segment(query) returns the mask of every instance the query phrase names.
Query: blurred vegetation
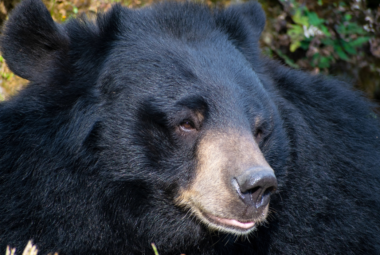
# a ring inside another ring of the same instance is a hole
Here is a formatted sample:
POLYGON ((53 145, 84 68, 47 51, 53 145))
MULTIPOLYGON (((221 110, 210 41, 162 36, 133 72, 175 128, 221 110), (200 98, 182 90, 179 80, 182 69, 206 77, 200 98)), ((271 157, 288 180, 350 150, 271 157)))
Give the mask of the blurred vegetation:
MULTIPOLYGON (((317 73, 339 76, 354 83, 356 87, 366 92, 369 97, 380 102, 380 0, 259 0, 267 15, 267 24, 261 39, 264 54, 281 61, 289 66, 317 73)), ((82 13, 93 16, 98 12, 103 12, 109 9, 114 3, 119 2, 129 7, 140 7, 158 0, 43 0, 52 15, 54 20, 58 22, 63 22, 82 13)), ((14 94, 28 82, 15 75, 8 69, 0 54, 0 100, 3 100, 14 94)), ((0 27, 6 19, 8 14, 20 0, 0 0, 0 27)), ((213 6, 219 7, 244 1, 242 0, 194 0, 213 6)))
POLYGON ((356 87, 366 92, 369 97, 380 102, 380 0, 303 0, 270 0, 263 4, 267 14, 267 25, 262 37, 262 43, 266 54, 282 60, 290 66, 313 72, 340 76, 354 83, 356 87))

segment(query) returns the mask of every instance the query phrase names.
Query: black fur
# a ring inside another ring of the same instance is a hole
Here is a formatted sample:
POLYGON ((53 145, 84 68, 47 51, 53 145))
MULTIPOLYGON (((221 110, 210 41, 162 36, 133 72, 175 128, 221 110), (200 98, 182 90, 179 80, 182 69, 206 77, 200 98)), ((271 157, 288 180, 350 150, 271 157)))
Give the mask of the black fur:
POLYGON ((205 6, 189 3, 163 3, 134 11, 117 5, 109 12, 100 15, 94 23, 83 18, 69 21, 62 25, 54 23, 40 0, 26 0, 16 8, 6 25, 1 42, 1 50, 10 68, 17 74, 31 81, 27 88, 10 100, 0 104, 0 251, 4 251, 7 244, 21 250, 31 238, 43 254, 56 251, 62 254, 154 254, 150 244, 154 242, 162 254, 380 254, 380 136, 379 117, 373 113, 371 104, 344 82, 287 68, 260 55, 258 40, 266 20, 261 7, 255 2, 230 7, 224 10, 210 10, 205 6), (248 237, 239 237, 211 231, 185 210, 175 205, 174 201, 181 187, 187 187, 195 175, 197 145, 205 130, 234 127, 255 132, 259 127, 263 132, 260 148, 277 176, 280 191, 272 195, 268 222, 248 237), (206 117, 195 136, 179 136, 174 129, 195 109, 206 117), (254 122, 259 115, 262 122, 254 122))

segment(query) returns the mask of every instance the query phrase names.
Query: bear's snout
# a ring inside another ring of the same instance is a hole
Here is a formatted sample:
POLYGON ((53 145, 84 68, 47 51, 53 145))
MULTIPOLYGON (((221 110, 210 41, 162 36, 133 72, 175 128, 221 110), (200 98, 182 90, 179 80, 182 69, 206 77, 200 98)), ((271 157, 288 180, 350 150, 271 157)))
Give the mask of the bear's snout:
POLYGON ((232 185, 237 192, 241 200, 248 206, 252 206, 256 208, 256 209, 260 209, 268 205, 270 199, 270 195, 277 189, 277 180, 271 168, 254 167, 249 169, 239 176, 232 179, 232 185))
POLYGON ((181 190, 176 201, 178 205, 187 207, 204 223, 209 227, 224 232, 239 234, 247 234, 255 229, 258 224, 265 221, 269 211, 270 196, 277 188, 277 180, 275 176, 274 171, 265 159, 258 145, 251 134, 246 130, 211 130, 203 136, 199 143, 197 152, 198 158, 198 163, 196 173, 189 187, 181 190))

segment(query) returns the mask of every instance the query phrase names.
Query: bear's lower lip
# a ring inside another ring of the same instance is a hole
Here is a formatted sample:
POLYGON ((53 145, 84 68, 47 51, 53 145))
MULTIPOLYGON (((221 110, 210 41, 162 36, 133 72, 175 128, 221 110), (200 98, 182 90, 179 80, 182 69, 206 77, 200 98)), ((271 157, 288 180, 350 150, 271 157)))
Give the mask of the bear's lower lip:
POLYGON ((247 230, 252 228, 255 226, 255 222, 254 221, 248 222, 243 222, 233 219, 222 218, 209 214, 207 214, 207 218, 212 221, 219 224, 226 226, 247 230))

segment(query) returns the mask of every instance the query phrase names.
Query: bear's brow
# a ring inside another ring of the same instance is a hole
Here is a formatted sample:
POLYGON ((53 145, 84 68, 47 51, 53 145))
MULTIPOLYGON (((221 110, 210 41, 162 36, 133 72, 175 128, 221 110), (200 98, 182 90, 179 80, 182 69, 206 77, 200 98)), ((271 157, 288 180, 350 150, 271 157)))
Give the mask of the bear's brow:
POLYGON ((206 101, 202 96, 198 95, 194 95, 192 96, 188 96, 179 100, 176 104, 176 106, 185 107, 191 110, 198 111, 202 111, 206 110, 207 106, 207 102, 206 101))

